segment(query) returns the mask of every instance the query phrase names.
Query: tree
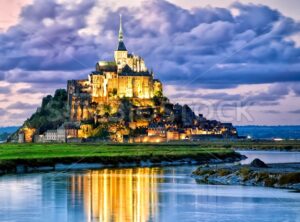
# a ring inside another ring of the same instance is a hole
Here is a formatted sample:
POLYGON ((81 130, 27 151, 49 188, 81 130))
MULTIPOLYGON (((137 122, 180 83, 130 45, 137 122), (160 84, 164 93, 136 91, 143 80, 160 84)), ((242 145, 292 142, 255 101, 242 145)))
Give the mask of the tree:
POLYGON ((55 91, 54 98, 50 95, 47 96, 43 98, 41 108, 36 111, 29 119, 25 121, 24 126, 32 127, 33 128, 37 129, 40 133, 44 133, 46 131, 50 129, 55 129, 60 125, 68 118, 67 97, 67 93, 65 89, 59 89, 55 91))

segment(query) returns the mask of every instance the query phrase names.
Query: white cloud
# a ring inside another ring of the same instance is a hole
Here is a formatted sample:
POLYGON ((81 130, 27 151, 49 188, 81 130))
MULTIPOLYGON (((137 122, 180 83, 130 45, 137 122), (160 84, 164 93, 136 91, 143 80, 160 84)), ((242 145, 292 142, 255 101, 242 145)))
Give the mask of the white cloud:
POLYGON ((46 19, 42 19, 44 20, 42 21, 45 26, 47 27, 51 26, 55 24, 55 21, 53 19, 49 18, 44 18, 46 19))

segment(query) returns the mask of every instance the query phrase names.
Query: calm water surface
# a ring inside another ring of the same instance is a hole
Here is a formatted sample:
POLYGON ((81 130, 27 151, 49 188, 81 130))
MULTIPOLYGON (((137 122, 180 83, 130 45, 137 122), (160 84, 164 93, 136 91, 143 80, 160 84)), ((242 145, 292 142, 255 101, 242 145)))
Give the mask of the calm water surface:
MULTIPOLYGON (((57 221, 101 221, 105 222, 148 221, 164 221, 168 222, 179 221, 226 221, 230 222, 239 221, 270 221, 274 222, 289 221, 300 222, 300 193, 293 193, 286 190, 255 187, 229 186, 219 186, 197 184, 190 174, 195 167, 186 166, 182 167, 146 168, 122 169, 111 169, 89 170, 64 173, 42 173, 22 175, 11 175, 0 177, 0 221, 57 221)), ((270 153, 269 159, 275 154, 270 153)))

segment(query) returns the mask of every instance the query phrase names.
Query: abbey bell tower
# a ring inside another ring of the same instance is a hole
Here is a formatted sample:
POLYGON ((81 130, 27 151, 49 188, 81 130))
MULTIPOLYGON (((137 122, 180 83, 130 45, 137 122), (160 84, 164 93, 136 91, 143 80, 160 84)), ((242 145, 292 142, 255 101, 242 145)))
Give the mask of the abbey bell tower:
POLYGON ((116 51, 114 53, 115 61, 118 67, 118 69, 122 69, 126 64, 126 61, 128 56, 128 52, 125 46, 123 39, 123 35, 122 20, 122 15, 120 15, 120 25, 119 30, 118 43, 118 47, 116 51))

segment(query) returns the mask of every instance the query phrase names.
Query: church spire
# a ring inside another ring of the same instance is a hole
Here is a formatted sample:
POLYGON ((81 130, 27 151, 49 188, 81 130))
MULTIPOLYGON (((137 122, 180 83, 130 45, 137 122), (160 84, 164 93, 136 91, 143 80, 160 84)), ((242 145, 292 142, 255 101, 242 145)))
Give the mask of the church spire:
POLYGON ((122 22, 122 16, 120 13, 120 20, 119 33, 119 42, 122 41, 123 41, 123 35, 122 22))
POLYGON ((118 42, 119 40, 118 45, 118 49, 116 50, 121 51, 127 51, 127 50, 123 41, 123 35, 122 20, 122 16, 120 13, 120 25, 119 29, 118 42))

